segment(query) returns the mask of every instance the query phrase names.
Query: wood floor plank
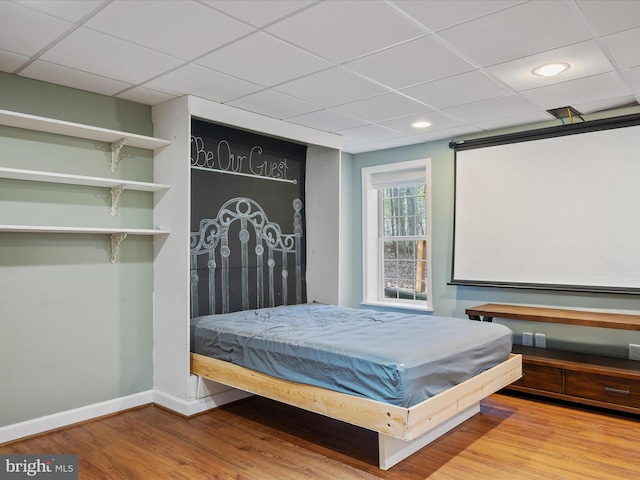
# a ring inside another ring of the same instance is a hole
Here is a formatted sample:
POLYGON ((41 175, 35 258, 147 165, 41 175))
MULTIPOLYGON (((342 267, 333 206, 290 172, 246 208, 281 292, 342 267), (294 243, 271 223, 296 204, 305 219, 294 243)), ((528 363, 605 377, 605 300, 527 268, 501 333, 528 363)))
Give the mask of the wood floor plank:
POLYGON ((79 454, 79 479, 156 480, 297 480, 304 479, 327 480, 482 480, 486 479, 525 480, 555 479, 562 480, 618 480, 635 478, 640 470, 640 419, 636 416, 611 413, 505 394, 494 394, 482 402, 480 413, 388 471, 377 469, 377 437, 375 433, 334 420, 268 400, 256 397, 187 419, 155 406, 144 407, 1 446, 0 453, 79 454))

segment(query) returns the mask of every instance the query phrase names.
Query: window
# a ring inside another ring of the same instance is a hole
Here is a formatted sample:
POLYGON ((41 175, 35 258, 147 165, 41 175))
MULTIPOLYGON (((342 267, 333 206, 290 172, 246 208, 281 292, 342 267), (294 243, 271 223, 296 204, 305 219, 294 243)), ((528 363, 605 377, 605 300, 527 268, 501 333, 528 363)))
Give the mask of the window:
POLYGON ((430 165, 430 159, 363 168, 363 191, 363 303, 410 308, 432 311, 431 286, 430 165))

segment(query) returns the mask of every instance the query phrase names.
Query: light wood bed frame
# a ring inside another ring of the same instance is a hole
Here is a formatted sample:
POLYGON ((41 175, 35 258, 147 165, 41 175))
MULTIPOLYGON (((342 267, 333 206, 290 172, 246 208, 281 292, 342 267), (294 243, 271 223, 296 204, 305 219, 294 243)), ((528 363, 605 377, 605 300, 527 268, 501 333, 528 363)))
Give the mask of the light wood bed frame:
POLYGON ((200 377, 362 427, 378 432, 379 446, 379 467, 385 471, 480 411, 480 400, 522 377, 522 356, 512 354, 509 359, 460 384, 446 390, 410 408, 406 408, 309 385, 283 380, 223 361, 191 353, 191 372, 200 377))

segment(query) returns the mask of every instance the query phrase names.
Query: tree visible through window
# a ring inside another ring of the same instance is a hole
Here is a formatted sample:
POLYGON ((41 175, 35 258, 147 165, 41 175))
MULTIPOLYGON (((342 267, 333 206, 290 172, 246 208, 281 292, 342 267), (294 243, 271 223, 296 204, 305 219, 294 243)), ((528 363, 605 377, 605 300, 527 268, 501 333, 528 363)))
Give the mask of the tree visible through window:
POLYGON ((367 304, 433 311, 431 259, 431 161, 429 158, 366 167, 362 168, 363 269, 363 303, 367 304))
POLYGON ((426 204, 426 184, 420 184, 410 185, 380 189, 380 193, 382 205, 381 240, 382 273, 384 289, 383 298, 419 300, 427 301, 427 248, 426 241, 427 227, 426 204))

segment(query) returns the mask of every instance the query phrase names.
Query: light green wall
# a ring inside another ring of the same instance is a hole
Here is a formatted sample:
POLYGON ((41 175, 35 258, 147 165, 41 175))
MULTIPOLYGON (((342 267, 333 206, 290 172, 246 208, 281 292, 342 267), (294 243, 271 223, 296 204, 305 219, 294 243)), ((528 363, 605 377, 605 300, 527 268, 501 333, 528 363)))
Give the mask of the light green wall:
MULTIPOLYGON (((153 238, 130 236, 121 244, 116 264, 109 263, 110 237, 106 235, 0 233, 0 427, 149 390, 152 386, 152 324, 153 238)), ((100 188, 0 179, 0 224, 15 224, 152 228, 153 193, 126 191, 122 194, 118 217, 110 216, 110 190, 100 188)), ((5 127, 0 127, 0 166, 153 182, 153 156, 151 152, 125 146, 120 167, 114 174, 110 170, 111 151, 108 144, 5 127)), ((0 73, 0 109, 15 111, 147 135, 152 133, 150 108, 142 105, 0 73)))
MULTIPOLYGON (((451 278, 451 267, 453 231, 454 153, 448 146, 450 139, 398 148, 358 154, 351 156, 351 195, 348 200, 353 211, 353 250, 359 252, 362 240, 361 189, 361 170, 365 167, 424 158, 432 158, 433 214, 433 291, 435 315, 466 318, 464 309, 489 302, 522 304, 568 308, 599 309, 637 314, 640 309, 640 295, 581 293, 502 288, 455 286, 447 285, 451 278)), ((515 331, 515 343, 520 343, 522 331, 547 334, 547 348, 567 349, 623 357, 628 357, 628 343, 640 344, 640 332, 569 326, 498 319, 498 322, 506 324, 515 331)), ((362 299, 362 259, 359 253, 352 257, 351 267, 355 273, 352 295, 352 306, 359 307, 362 299)), ((540 126, 519 127, 523 130, 540 126)), ((504 130, 496 133, 508 133, 504 130)), ((624 111, 619 114, 632 112, 624 111)))

